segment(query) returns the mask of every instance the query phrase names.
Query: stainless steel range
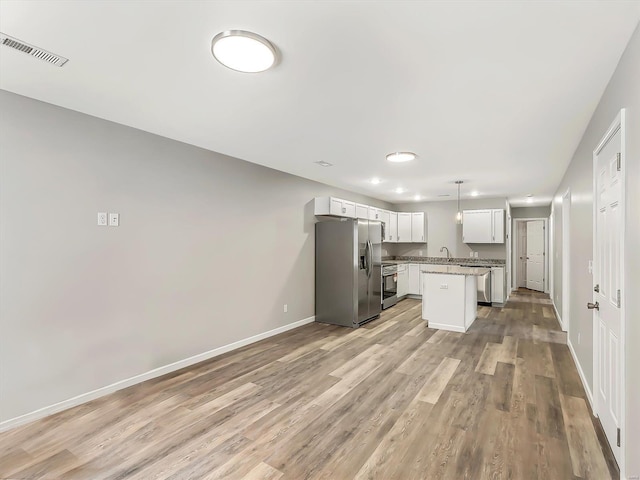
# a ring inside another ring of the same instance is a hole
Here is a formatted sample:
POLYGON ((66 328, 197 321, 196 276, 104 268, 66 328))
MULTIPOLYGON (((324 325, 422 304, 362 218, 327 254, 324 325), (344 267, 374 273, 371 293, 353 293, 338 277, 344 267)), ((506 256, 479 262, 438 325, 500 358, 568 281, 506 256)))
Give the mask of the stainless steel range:
POLYGON ((382 309, 389 308, 397 303, 397 265, 383 265, 382 272, 382 309))

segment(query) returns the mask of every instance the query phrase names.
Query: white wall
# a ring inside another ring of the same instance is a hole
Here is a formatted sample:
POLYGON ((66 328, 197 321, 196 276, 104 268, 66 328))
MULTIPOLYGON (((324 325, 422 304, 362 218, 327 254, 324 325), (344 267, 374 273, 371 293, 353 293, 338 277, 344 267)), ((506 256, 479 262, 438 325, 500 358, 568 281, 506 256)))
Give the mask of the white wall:
MULTIPOLYGON (((393 207, 398 211, 424 211, 427 224, 427 244, 392 244, 389 248, 391 255, 407 256, 429 256, 436 257, 446 255, 440 252, 440 248, 446 246, 449 250, 452 257, 468 258, 471 251, 478 251, 479 258, 492 259, 506 259, 506 241, 502 244, 466 244, 462 242, 462 225, 456 224, 455 218, 457 210, 457 201, 439 201, 435 202, 420 202, 401 204, 393 207)), ((492 199, 470 199, 461 201, 461 210, 495 208, 505 209, 506 198, 494 198, 492 199)), ((505 234, 508 229, 505 216, 505 234)))
POLYGON ((331 194, 385 208, 388 204, 96 118, 2 91, 0 95, 0 423, 176 361, 314 316, 314 234, 313 197, 331 194), (121 213, 119 228, 97 227, 96 213, 100 211, 121 213), (288 314, 283 314, 283 304, 288 303, 288 314))
MULTIPOLYGON (((593 151, 622 107, 627 109, 626 178, 626 250, 625 291, 623 295, 627 314, 626 387, 627 422, 622 427, 622 432, 627 465, 626 476, 640 476, 640 457, 637 450, 640 443, 640 358, 640 295, 640 218, 638 211, 640 204, 640 26, 632 37, 574 154, 573 158, 555 195, 553 212, 554 220, 554 247, 558 255, 554 260, 554 288, 561 300, 562 292, 562 253, 562 195, 571 188, 570 236, 571 240, 570 297, 570 309, 571 313, 569 338, 576 352, 578 360, 587 380, 589 388, 593 388, 593 354, 592 315, 585 304, 592 299, 593 278, 588 272, 588 261, 592 259, 593 151), (578 334, 582 340, 578 344, 578 334)), ((558 311, 562 311, 561 305, 557 305, 558 311)))

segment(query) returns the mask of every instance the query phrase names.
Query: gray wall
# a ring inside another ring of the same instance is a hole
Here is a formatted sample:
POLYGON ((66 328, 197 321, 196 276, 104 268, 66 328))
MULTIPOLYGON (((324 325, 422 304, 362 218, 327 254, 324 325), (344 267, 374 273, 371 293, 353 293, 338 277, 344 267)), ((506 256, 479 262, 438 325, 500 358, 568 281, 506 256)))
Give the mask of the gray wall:
POLYGON ((627 108, 626 164, 626 224, 625 245, 626 262, 624 299, 626 308, 627 323, 626 351, 627 423, 622 427, 623 435, 627 435, 626 442, 627 476, 640 475, 640 457, 635 450, 640 443, 640 387, 640 349, 636 348, 640 340, 640 254, 640 220, 638 213, 640 202, 640 28, 636 29, 622 57, 578 146, 554 198, 554 246, 559 255, 554 262, 554 286, 559 300, 556 304, 559 312, 562 312, 562 203, 562 197, 569 187, 571 191, 570 237, 571 242, 569 279, 571 283, 570 304, 570 339, 591 389, 593 390, 593 354, 592 313, 586 309, 586 303, 592 299, 593 278, 588 273, 588 261, 592 259, 593 157, 593 151, 621 109, 627 108), (577 342, 580 333, 581 343, 577 342))
MULTIPOLYGON (((427 222, 427 244, 392 244, 389 248, 392 255, 401 256, 444 256, 440 251, 441 246, 446 246, 453 257, 469 257, 469 252, 478 251, 479 258, 496 259, 506 259, 506 238, 504 244, 472 244, 468 245, 462 242, 462 226, 455 223, 457 208, 457 201, 440 201, 436 202, 419 202, 397 205, 393 207, 398 211, 424 211, 427 222)), ((506 208, 506 198, 495 198, 493 199, 470 199, 461 201, 461 210, 465 209, 506 208)), ((505 216, 505 233, 508 229, 506 215, 505 216)))
POLYGON ((389 209, 388 204, 140 131, 23 97, 0 90, 0 422, 168 364, 314 315, 314 234, 313 197, 331 194, 389 209), (96 213, 102 211, 121 213, 120 227, 97 227, 96 213), (283 313, 283 304, 288 303, 288 313, 283 313))
POLYGON ((511 218, 549 218, 551 209, 550 204, 549 206, 539 207, 511 207, 511 218))

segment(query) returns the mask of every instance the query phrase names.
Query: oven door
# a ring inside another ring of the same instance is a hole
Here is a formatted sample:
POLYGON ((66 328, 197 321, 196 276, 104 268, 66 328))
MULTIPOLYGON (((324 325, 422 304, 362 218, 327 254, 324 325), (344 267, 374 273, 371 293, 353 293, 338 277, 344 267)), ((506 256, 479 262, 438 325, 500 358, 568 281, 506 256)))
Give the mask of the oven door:
POLYGON ((385 309, 397 303, 397 273, 390 273, 382 276, 382 308, 385 309))

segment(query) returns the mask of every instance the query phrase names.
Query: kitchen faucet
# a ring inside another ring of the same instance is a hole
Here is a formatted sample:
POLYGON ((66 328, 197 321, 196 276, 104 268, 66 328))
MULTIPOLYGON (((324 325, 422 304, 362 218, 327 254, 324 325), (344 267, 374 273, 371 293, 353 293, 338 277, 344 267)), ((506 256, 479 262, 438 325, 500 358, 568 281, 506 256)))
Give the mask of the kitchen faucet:
POLYGON ((451 261, 450 253, 448 248, 445 246, 443 246, 440 250, 440 252, 444 252, 442 251, 446 250, 447 262, 451 261))

